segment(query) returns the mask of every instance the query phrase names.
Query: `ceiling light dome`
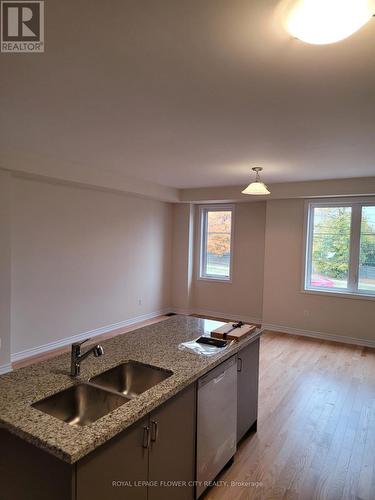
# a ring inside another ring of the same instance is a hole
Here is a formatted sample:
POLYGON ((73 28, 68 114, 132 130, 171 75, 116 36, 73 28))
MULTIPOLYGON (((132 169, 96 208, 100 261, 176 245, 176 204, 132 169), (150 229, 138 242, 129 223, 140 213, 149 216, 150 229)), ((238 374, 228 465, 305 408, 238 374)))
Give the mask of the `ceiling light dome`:
POLYGON ((270 192, 265 184, 261 181, 259 173, 263 170, 262 167, 255 167, 251 169, 256 173, 256 177, 255 182, 251 183, 246 189, 242 191, 242 194, 257 195, 268 195, 271 193, 270 192))
POLYGON ((290 2, 289 12, 286 21, 286 27, 291 35, 305 42, 312 44, 329 44, 337 42, 346 38, 352 35, 368 22, 375 12, 375 0, 295 0, 290 2))

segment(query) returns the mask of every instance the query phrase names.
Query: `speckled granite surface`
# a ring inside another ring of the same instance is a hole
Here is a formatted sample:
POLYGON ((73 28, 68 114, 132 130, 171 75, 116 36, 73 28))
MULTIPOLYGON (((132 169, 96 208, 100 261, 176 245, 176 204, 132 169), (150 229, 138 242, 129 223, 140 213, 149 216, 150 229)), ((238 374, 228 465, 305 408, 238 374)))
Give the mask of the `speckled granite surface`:
POLYGON ((211 357, 206 357, 177 349, 180 343, 194 338, 220 325, 206 320, 184 316, 174 316, 169 319, 101 342, 106 353, 100 358, 89 357, 82 362, 80 378, 73 379, 69 376, 70 362, 70 354, 64 354, 49 360, 20 369, 0 377, 0 425, 33 444, 68 463, 74 463, 128 427, 217 365, 237 352, 258 337, 260 333, 256 333, 211 357), (138 361, 174 371, 172 376, 88 426, 82 427, 71 426, 32 407, 31 404, 80 382, 86 382, 89 378, 128 360, 138 361))

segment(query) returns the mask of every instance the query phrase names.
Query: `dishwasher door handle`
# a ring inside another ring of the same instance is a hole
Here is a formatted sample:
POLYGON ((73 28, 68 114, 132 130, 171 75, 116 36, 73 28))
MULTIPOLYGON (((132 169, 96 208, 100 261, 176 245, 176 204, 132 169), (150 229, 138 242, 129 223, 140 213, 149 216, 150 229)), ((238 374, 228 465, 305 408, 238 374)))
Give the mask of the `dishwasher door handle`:
POLYGON ((242 372, 243 362, 242 358, 240 357, 238 357, 237 372, 242 372))
POLYGON ((225 371, 217 377, 213 379, 214 384, 216 384, 220 382, 225 376, 226 371, 225 373, 225 371))

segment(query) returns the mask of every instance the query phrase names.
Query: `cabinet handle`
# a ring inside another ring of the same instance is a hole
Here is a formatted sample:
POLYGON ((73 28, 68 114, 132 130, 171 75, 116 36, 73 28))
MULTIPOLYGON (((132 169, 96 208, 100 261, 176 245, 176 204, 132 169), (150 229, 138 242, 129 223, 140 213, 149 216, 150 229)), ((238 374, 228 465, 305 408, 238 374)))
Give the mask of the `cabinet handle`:
POLYGON ((148 448, 150 447, 150 440, 151 436, 150 434, 150 430, 149 426, 145 426, 144 428, 143 439, 143 448, 147 449, 148 448))
POLYGON ((151 424, 152 427, 150 428, 152 429, 151 434, 151 440, 152 442, 156 442, 158 438, 159 429, 158 426, 158 422, 156 421, 152 421, 151 424))
POLYGON ((241 372, 242 370, 243 363, 242 358, 238 357, 237 372, 241 372))

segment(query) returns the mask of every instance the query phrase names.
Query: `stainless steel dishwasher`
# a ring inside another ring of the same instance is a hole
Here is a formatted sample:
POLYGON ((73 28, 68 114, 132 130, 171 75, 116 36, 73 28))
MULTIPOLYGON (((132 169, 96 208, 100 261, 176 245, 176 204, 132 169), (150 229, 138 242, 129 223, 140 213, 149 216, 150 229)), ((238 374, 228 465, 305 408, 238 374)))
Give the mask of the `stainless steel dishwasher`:
POLYGON ((197 480, 196 497, 199 497, 233 456, 236 451, 237 413, 237 367, 236 358, 232 357, 218 366, 198 381, 197 428, 197 480))

